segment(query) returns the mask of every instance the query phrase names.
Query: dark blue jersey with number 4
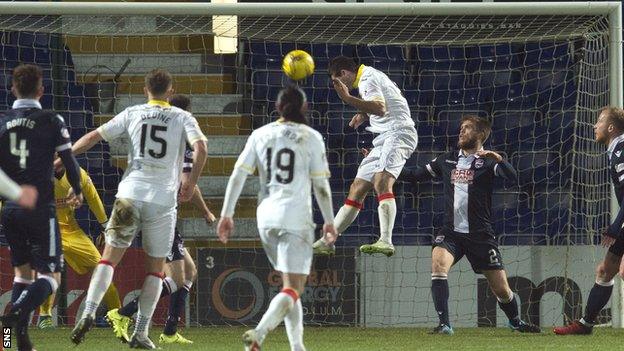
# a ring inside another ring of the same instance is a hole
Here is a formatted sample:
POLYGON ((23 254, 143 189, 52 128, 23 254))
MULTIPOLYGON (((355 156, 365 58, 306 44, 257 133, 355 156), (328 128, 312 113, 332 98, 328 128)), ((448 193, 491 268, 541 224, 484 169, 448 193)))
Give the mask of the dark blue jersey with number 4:
POLYGON ((55 152, 61 151, 71 148, 70 136, 62 117, 54 112, 34 108, 20 108, 8 110, 0 114, 0 167, 11 178, 19 184, 27 184, 35 186, 39 194, 38 206, 54 204, 53 181, 53 162, 55 152))

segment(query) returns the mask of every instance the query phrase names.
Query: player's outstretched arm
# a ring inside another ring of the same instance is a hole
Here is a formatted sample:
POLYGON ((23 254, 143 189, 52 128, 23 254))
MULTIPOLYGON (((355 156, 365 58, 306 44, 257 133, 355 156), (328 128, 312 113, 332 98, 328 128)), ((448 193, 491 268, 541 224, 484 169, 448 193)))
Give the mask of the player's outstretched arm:
POLYGON ((82 186, 84 194, 85 199, 88 205, 90 210, 95 216, 98 222, 104 227, 105 227, 108 220, 103 204, 99 195, 92 181, 86 172, 81 172, 82 178, 82 186))
POLYGON ((429 170, 425 167, 418 167, 415 169, 411 169, 403 168, 403 169, 397 180, 410 183, 415 184, 433 179, 434 177, 429 170))
POLYGON ((200 188, 196 185, 191 199, 190 201, 197 210, 201 211, 204 218, 208 224, 212 223, 217 219, 214 215, 209 209, 206 203, 203 198, 200 188))
POLYGON ((326 244, 330 245, 334 243, 338 236, 333 224, 334 222, 334 215, 331 194, 331 190, 329 182, 327 178, 314 178, 312 182, 315 198, 324 220, 324 224, 323 233, 326 244))
POLYGON ((79 207, 82 203, 82 192, 81 181, 80 168, 77 161, 75 157, 70 149, 66 149, 58 153, 59 157, 63 164, 66 170, 67 179, 72 187, 74 197, 76 198, 72 200, 75 201, 75 206, 79 207))
POLYGON ((605 245, 604 235, 611 238, 614 239, 618 238, 621 234, 622 229, 621 229, 624 222, 624 206, 620 207, 620 208, 616 217, 611 224, 608 226, 603 234, 603 246, 609 246, 616 240, 606 240, 607 242, 612 241, 607 245, 605 245))
POLYGON ((380 116, 384 116, 386 112, 386 107, 384 101, 378 100, 367 101, 351 95, 347 86, 338 79, 333 79, 334 88, 341 100, 347 104, 352 106, 358 110, 365 113, 380 116))
POLYGON ((517 173, 513 166, 499 154, 493 151, 489 150, 481 150, 476 153, 481 157, 491 158, 497 162, 494 169, 495 175, 503 178, 510 181, 517 182, 518 178, 517 173))
POLYGON ((235 210, 235 206, 244 186, 248 173, 237 167, 233 172, 229 179, 226 189, 224 201, 221 213, 221 218, 218 224, 217 231, 218 236, 221 242, 226 244, 233 230, 234 226, 232 217, 233 217, 235 210))
POLYGON ((80 138, 72 147, 72 151, 74 155, 78 155, 84 153, 90 149, 96 144, 104 139, 98 130, 93 130, 80 138))

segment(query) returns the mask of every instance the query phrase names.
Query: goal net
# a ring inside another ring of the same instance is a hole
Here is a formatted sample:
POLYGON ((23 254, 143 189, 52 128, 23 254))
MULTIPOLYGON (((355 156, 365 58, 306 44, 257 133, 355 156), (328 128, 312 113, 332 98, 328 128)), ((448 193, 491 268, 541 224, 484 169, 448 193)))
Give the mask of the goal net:
MULTIPOLYGON (((61 112, 69 126, 73 141, 105 122, 129 105, 143 103, 143 76, 153 68, 165 68, 174 75, 174 90, 191 96, 191 109, 208 138, 209 159, 199 184, 211 210, 218 216, 228 176, 250 132, 276 118, 275 99, 283 85, 296 83, 306 92, 310 104, 309 121, 326 139, 335 211, 342 205, 362 157, 359 149, 370 147, 374 134, 347 126, 355 110, 342 103, 332 88, 326 69, 330 59, 341 54, 383 71, 400 87, 409 104, 419 137, 418 147, 406 167, 421 166, 443 152, 456 149, 461 117, 471 113, 491 120, 493 131, 485 147, 502 153, 519 172, 518 184, 498 182, 493 197, 492 219, 512 288, 520 299, 522 318, 545 327, 579 317, 594 279, 594 269, 606 251, 595 246, 600 230, 610 222, 611 198, 605 149, 594 142, 593 128, 599 109, 622 102, 612 97, 622 67, 614 63, 611 7, 572 16, 573 11, 514 13, 481 11, 432 12, 414 4, 363 7, 333 6, 337 11, 316 16, 314 8, 294 5, 264 8, 241 4, 241 11, 195 11, 203 5, 128 7, 127 14, 102 10, 94 14, 75 10, 0 15, 2 74, 0 90, 0 108, 9 109, 14 98, 10 93, 11 71, 18 63, 36 63, 45 70, 43 106, 61 112), (308 51, 316 62, 316 73, 304 81, 291 82, 280 71, 282 57, 293 48, 308 51)), ((438 322, 430 293, 431 245, 443 220, 442 184, 427 181, 415 187, 398 182, 394 188, 398 210, 393 238, 398 252, 391 258, 361 255, 358 246, 375 241, 379 231, 375 198, 369 195, 357 219, 338 240, 337 254, 330 258, 316 257, 303 299, 306 324, 366 326, 433 326, 438 322)), ((187 309, 187 321, 194 325, 254 325, 282 285, 278 274, 272 270, 257 237, 255 214, 259 179, 250 176, 236 209, 236 235, 228 246, 217 244, 214 227, 206 224, 200 211, 185 203, 180 206, 178 226, 200 273, 187 309)), ((507 322, 483 276, 475 275, 466 259, 460 262, 449 272, 451 322, 456 326, 502 326, 507 322)), ((123 141, 100 145, 78 159, 90 175, 109 212, 126 162, 126 145, 123 141)), ((88 277, 79 277, 68 267, 55 312, 63 323, 73 323, 86 293, 88 277)), ((122 300, 134 298, 144 276, 139 241, 118 268, 115 278, 122 300)), ((1 307, 8 306, 12 274, 6 248, 2 248, 1 307)), ((102 228, 85 207, 77 212, 78 221, 88 235, 97 236, 102 228)), ((601 313, 600 323, 611 323, 617 312, 608 308, 601 313)), ((160 303, 155 322, 164 321, 166 304, 160 303)))

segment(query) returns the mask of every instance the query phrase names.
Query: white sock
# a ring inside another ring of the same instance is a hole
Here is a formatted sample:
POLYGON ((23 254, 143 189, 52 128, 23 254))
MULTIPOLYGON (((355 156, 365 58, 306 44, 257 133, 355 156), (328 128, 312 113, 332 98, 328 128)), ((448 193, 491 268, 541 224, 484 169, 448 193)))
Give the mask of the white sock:
POLYGON ((288 337, 291 347, 291 351, 306 351, 303 342, 303 313, 301 299, 298 299, 289 313, 285 316, 284 321, 288 337))
POLYGON ((260 344, 263 342, 267 334, 278 326, 294 306, 295 299, 292 295, 297 296, 297 293, 291 289, 284 289, 271 300, 270 305, 255 329, 258 335, 260 344))
POLYGON ((345 204, 341 207, 336 215, 334 222, 335 227, 338 233, 341 234, 352 224, 357 217, 361 209, 362 205, 354 201, 347 200, 345 204))
POLYGON ((193 285, 193 281, 189 280, 185 280, 184 285, 185 288, 190 291, 193 285))
POLYGON ((83 310, 82 318, 89 316, 95 318, 96 311, 112 281, 114 273, 114 269, 111 263, 107 261, 101 260, 99 264, 96 267, 92 275, 87 294, 84 311, 83 310))
POLYGON ((379 240, 392 245, 392 233, 394 226, 397 209, 395 199, 392 193, 386 193, 388 194, 383 194, 378 197, 379 201, 378 212, 380 227, 380 238, 379 240))
POLYGON ((150 273, 146 277, 140 293, 138 308, 136 324, 134 333, 143 336, 147 336, 151 318, 161 294, 162 288, 162 277, 154 273, 150 273))

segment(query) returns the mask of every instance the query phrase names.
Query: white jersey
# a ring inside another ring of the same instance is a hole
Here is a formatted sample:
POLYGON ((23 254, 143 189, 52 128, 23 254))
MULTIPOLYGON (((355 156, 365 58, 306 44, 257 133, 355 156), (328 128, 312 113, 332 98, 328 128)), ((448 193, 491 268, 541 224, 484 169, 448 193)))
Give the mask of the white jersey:
POLYGON ((240 169, 251 175, 258 169, 261 187, 257 212, 258 229, 276 228, 290 230, 309 230, 314 227, 312 215, 311 179, 318 178, 329 178, 330 174, 327 162, 324 143, 321 135, 315 129, 303 124, 277 121, 264 126, 254 131, 249 138, 243 151, 239 157, 235 167, 240 169))
POLYGON ((167 206, 174 206, 176 203, 185 148, 186 140, 191 145, 200 140, 206 140, 195 118, 188 112, 160 101, 150 101, 149 103, 130 107, 117 115, 111 120, 97 129, 106 142, 122 136, 127 136, 130 141, 128 153, 128 165, 122 180, 119 185, 116 197, 125 198, 167 206))
POLYGON ((407 101, 396 84, 384 73, 372 67, 361 65, 356 75, 355 85, 358 89, 361 98, 366 101, 381 101, 385 103, 387 113, 382 116, 369 114, 370 127, 367 128, 368 131, 379 134, 400 129, 406 127, 414 127, 414 121, 412 120, 410 110, 407 101))

